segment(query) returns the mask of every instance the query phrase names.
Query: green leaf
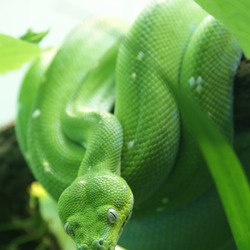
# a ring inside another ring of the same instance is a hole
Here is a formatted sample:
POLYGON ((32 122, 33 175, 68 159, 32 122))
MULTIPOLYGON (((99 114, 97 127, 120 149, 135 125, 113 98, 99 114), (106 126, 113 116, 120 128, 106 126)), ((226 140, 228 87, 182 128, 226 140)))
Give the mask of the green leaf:
POLYGON ((184 115, 191 125, 193 133, 199 145, 207 163, 218 190, 226 212, 229 222, 237 244, 238 249, 250 249, 250 230, 249 232, 250 224, 250 194, 249 185, 240 163, 231 146, 227 142, 227 141, 218 130, 198 108, 196 105, 181 94, 177 97, 179 105, 180 105, 183 111, 184 115), (196 115, 196 119, 193 119, 194 112, 196 115))
POLYGON ((33 32, 30 28, 25 34, 20 37, 20 39, 25 41, 37 44, 42 41, 44 37, 48 34, 49 31, 48 30, 43 32, 37 33, 33 32))
POLYGON ((249 30, 250 16, 249 12, 250 8, 250 0, 226 0, 228 1, 222 0, 194 0, 203 8, 217 19, 224 23, 235 37, 239 43, 246 56, 246 57, 250 58, 250 34, 249 30))
POLYGON ((181 110, 182 117, 187 121, 190 126, 191 131, 199 146, 206 161, 213 178, 222 202, 236 243, 239 250, 245 250, 250 249, 250 190, 248 180, 234 151, 227 141, 217 128, 201 110, 199 106, 193 101, 187 93, 169 84, 168 86, 174 95, 181 110))
POLYGON ((38 45, 33 44, 2 34, 0 34, 0 73, 4 73, 10 70, 13 70, 18 68, 31 59, 36 56, 40 54, 40 49, 38 45))

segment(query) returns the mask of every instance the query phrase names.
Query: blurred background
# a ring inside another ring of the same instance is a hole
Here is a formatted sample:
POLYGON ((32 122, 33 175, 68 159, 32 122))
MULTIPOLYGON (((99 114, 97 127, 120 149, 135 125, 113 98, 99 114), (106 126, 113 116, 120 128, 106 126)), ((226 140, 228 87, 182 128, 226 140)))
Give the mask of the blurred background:
MULTIPOLYGON (((0 0, 0 33, 16 37, 21 37, 30 28, 35 32, 40 32, 49 30, 49 33, 40 44, 43 49, 52 46, 56 46, 60 45, 67 34, 76 24, 82 20, 95 16, 103 16, 119 18, 131 23, 142 9, 149 3, 149 0, 101 0, 18 0, 0 0)), ((27 63, 19 70, 0 75, 0 127, 14 120, 16 112, 16 101, 20 84, 24 74, 28 67, 27 63)))

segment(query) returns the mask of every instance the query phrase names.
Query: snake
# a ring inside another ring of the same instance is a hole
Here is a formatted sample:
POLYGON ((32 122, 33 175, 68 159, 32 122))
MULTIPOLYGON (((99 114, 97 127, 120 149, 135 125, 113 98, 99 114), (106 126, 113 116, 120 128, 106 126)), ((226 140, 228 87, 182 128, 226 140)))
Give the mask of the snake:
POLYGON ((197 103, 210 120, 217 126, 230 143, 234 141, 233 110, 234 94, 233 90, 234 78, 242 56, 240 47, 227 28, 193 1, 187 0, 153 1, 141 12, 132 25, 128 25, 118 19, 104 18, 95 18, 81 22, 69 34, 60 48, 45 53, 34 62, 23 80, 18 101, 18 111, 16 125, 17 136, 21 150, 33 174, 49 193, 58 203, 58 212, 66 233, 74 239, 77 250, 112 250, 118 244, 127 249, 155 249, 186 250, 237 249, 220 200, 205 161, 172 93, 168 86, 172 84, 189 94, 197 103))

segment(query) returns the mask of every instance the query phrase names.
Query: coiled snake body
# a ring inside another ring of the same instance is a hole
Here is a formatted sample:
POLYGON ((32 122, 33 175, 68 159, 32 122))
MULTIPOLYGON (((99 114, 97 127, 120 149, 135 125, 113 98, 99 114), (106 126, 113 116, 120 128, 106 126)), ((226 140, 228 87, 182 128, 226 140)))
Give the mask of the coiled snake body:
POLYGON ((232 141, 233 131, 232 114, 233 92, 233 80, 241 55, 241 50, 226 28, 192 1, 184 0, 173 0, 154 3, 144 10, 129 30, 121 23, 116 21, 96 20, 81 24, 73 30, 53 59, 44 58, 34 64, 24 80, 19 100, 19 110, 17 122, 17 133, 21 148, 35 176, 54 198, 58 201, 59 213, 66 232, 74 238, 78 249, 114 249, 119 237, 119 244, 129 249, 169 249, 173 250, 188 249, 234 249, 232 238, 223 210, 216 192, 212 185, 212 180, 197 146, 168 87, 168 83, 161 77, 157 65, 161 67, 169 82, 184 90, 191 90, 192 96, 228 139, 232 141), (128 224, 124 227, 133 211, 133 215, 128 224))

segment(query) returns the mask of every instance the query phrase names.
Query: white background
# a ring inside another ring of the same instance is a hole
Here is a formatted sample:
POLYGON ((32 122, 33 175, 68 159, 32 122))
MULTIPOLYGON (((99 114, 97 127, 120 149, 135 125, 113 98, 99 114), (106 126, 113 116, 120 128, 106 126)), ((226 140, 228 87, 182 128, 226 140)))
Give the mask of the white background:
MULTIPOLYGON (((52 46, 60 45, 67 33, 80 21, 92 16, 103 16, 120 18, 130 22, 132 22, 141 10, 148 4, 149 0, 0 0, 0 33, 10 35, 15 37, 19 37, 25 33, 29 27, 35 31, 33 32, 41 32, 49 29, 49 34, 40 45, 44 48, 52 46)), ((26 64, 19 70, 8 73, 0 76, 0 127, 15 119, 16 109, 16 101, 21 80, 24 74, 27 69, 28 65, 26 64)))

